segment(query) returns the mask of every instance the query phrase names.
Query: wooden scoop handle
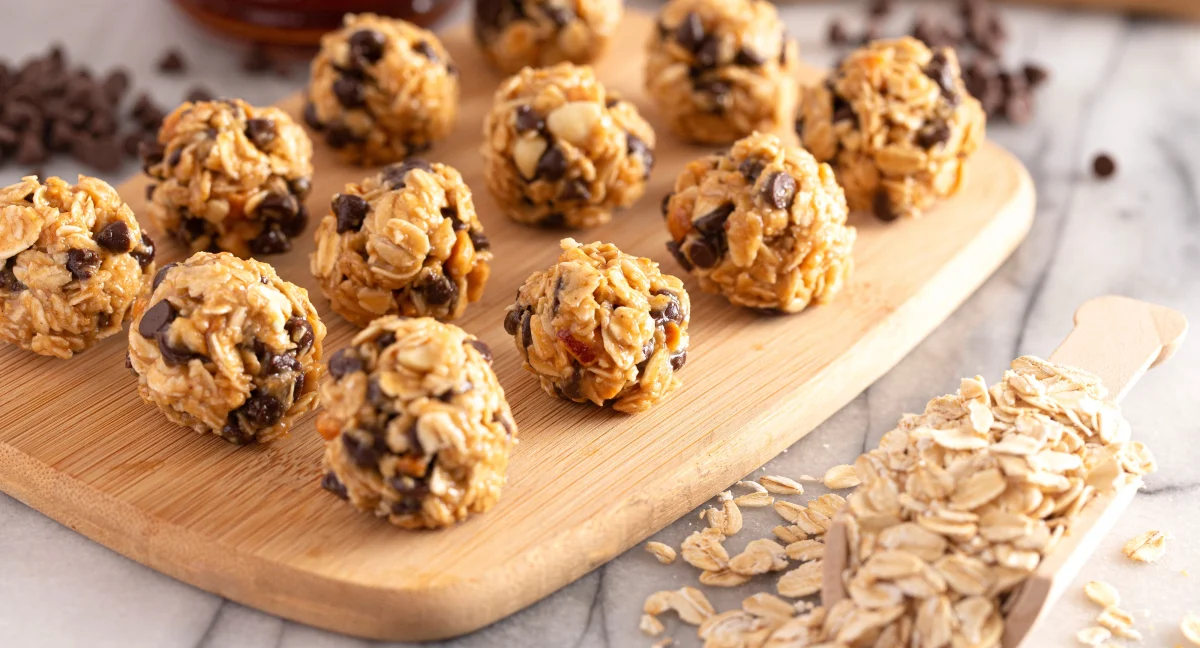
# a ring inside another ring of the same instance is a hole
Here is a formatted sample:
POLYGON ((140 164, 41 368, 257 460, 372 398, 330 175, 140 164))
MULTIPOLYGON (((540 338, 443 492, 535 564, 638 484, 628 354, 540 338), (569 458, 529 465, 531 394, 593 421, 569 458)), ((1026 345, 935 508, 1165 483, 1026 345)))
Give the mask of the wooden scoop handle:
MULTIPOLYGON (((1180 313, 1168 308, 1120 296, 1107 296, 1089 300, 1076 311, 1073 330, 1049 359, 1054 363, 1079 368, 1099 376, 1109 391, 1109 398, 1119 401, 1148 369, 1168 359, 1177 349, 1186 335, 1187 321, 1180 313)), ((1005 619, 1004 648, 1018 647, 1041 617, 1053 606, 1135 494, 1137 484, 1109 494, 1100 495, 1085 508, 1051 555, 1047 556, 1016 593, 1005 619)), ((844 518, 839 514, 827 534, 823 570, 822 602, 828 608, 846 596, 842 579, 848 560, 847 532, 844 518)))

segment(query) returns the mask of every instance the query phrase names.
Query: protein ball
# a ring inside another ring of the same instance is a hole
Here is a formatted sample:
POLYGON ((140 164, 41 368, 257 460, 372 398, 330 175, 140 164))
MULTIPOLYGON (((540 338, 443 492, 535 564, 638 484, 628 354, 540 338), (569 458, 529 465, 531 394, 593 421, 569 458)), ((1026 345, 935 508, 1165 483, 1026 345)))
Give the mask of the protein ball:
POLYGON ((681 280, 661 272, 655 261, 622 253, 616 246, 599 242, 583 245, 569 238, 561 241, 562 252, 554 266, 531 275, 519 290, 515 304, 508 309, 504 323, 506 332, 513 335, 526 369, 538 377, 542 388, 549 394, 580 403, 588 402, 628 413, 643 411, 664 399, 682 383, 676 374, 686 363, 691 302, 681 280))
POLYGON ((242 260, 229 253, 200 253, 178 264, 165 265, 157 274, 151 287, 138 301, 129 335, 129 365, 138 378, 138 392, 146 402, 156 405, 169 420, 202 433, 213 433, 234 444, 271 441, 285 434, 291 425, 315 407, 318 382, 322 374, 322 344, 326 331, 304 289, 281 279, 270 265, 253 260, 242 260))
POLYGON ((548 68, 526 68, 501 84, 485 121, 482 151, 487 186, 504 213, 517 222, 547 226, 580 228, 601 225, 610 221, 614 209, 629 207, 642 196, 654 162, 655 134, 634 105, 608 93, 589 67, 564 63, 548 68))
POLYGON ((326 441, 322 485, 360 510, 386 519, 403 528, 435 528, 448 526, 491 508, 499 499, 516 429, 508 403, 490 365, 492 357, 487 345, 455 326, 427 318, 382 317, 374 321, 328 361, 331 379, 323 384, 318 429, 326 441))
POLYGON ((688 164, 678 177, 663 209, 671 239, 667 246, 677 261, 699 279, 702 290, 724 295, 735 305, 788 313, 799 312, 811 303, 828 302, 843 286, 854 267, 851 253, 857 230, 846 226, 848 211, 844 196, 829 165, 817 162, 805 149, 785 144, 778 136, 756 133, 734 143, 728 153, 710 154, 688 164))
POLYGON ((119 332, 141 290, 154 270, 154 243, 143 233, 132 211, 111 186, 99 179, 80 175, 75 186, 57 177, 50 177, 42 185, 35 176, 24 177, 20 182, 0 189, 0 340, 40 354, 66 359, 119 332))
POLYGON ((827 81, 807 89, 796 127, 804 145, 819 161, 832 163, 851 210, 872 212, 885 222, 904 216, 918 216, 937 200, 955 194, 963 184, 966 160, 984 142, 986 117, 978 101, 966 91, 954 49, 944 48, 932 51, 917 39, 907 37, 897 40, 874 42, 849 54, 827 81))
POLYGON ((692 142, 725 144, 756 131, 781 131, 788 127, 794 115, 798 92, 796 79, 798 55, 795 43, 786 36, 774 6, 765 0, 671 0, 660 11, 657 30, 651 36, 645 70, 646 89, 675 133, 692 142))
POLYGON ((524 67, 543 67, 566 61, 579 64, 593 62, 604 51, 616 30, 623 11, 623 0, 480 0, 475 3, 473 28, 476 40, 489 62, 506 74, 512 74, 524 67))
POLYGON ((304 130, 285 113, 274 107, 256 108, 239 99, 224 99, 215 101, 185 102, 164 119, 155 144, 142 146, 143 168, 155 182, 150 196, 149 217, 162 230, 171 234, 192 251, 227 251, 241 257, 282 253, 291 250, 291 239, 301 234, 307 225, 308 213, 303 201, 310 191, 312 174, 312 145, 304 130))
POLYGON ((458 73, 445 48, 433 33, 401 20, 366 13, 345 15, 342 29, 323 35, 320 50, 312 61, 305 120, 346 162, 368 166, 387 164, 427 150, 433 142, 446 136, 454 125, 459 95, 458 73))
POLYGON ((469 303, 480 300, 490 271, 490 244, 477 217, 469 188, 454 167, 410 158, 356 184, 350 184, 332 198, 330 213, 323 218, 315 234, 316 248, 310 258, 311 269, 335 311, 362 328, 381 315, 429 316, 444 320, 460 317, 469 303))

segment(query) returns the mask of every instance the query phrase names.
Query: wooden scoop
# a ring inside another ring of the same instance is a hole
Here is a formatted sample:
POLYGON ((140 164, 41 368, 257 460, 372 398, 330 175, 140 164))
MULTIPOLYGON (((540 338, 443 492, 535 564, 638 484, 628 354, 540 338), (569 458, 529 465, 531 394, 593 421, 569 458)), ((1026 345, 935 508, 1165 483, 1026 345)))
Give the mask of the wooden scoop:
MULTIPOLYGON (((1188 322, 1180 313, 1168 308, 1120 296, 1105 296, 1088 301, 1077 310, 1074 318, 1075 328, 1049 359, 1052 363, 1079 368, 1099 376, 1113 400, 1120 400, 1146 371, 1171 357, 1185 337, 1188 322)), ((1105 534, 1109 531, 1132 499, 1141 483, 1136 483, 1109 493, 1099 495, 1085 507, 1055 549, 1014 593, 1006 616, 1002 647, 1016 648, 1062 595, 1105 534)), ((846 596, 842 579, 848 556, 846 523, 843 515, 838 515, 826 536, 822 596, 823 604, 828 608, 846 596)))

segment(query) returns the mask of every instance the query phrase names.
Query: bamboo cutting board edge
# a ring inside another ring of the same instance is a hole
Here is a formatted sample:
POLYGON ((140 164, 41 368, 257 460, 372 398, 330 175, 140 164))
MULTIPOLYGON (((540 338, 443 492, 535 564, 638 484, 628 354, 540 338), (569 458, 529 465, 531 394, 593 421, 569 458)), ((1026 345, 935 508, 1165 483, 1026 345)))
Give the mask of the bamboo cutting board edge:
MULTIPOLYGON (((102 487, 71 476, 87 473, 85 468, 54 469, 71 463, 70 456, 32 456, 18 448, 26 439, 7 444, 0 424, 0 488, 60 522, 129 557, 195 586, 294 620, 360 636, 390 639, 433 639, 472 631, 530 604, 594 568, 690 510, 791 445, 890 368, 975 290, 1023 239, 1032 222, 1034 195, 1029 175, 1011 155, 988 143, 977 155, 965 193, 1000 209, 983 219, 965 196, 951 200, 922 223, 897 223, 889 228, 859 219, 861 255, 869 260, 892 256, 904 270, 903 256, 882 240, 910 240, 914 231, 936 231, 939 221, 963 246, 953 250, 934 249, 941 265, 916 292, 895 296, 885 293, 887 278, 862 265, 843 295, 814 314, 755 321, 697 292, 691 281, 695 314, 762 331, 803 330, 825 319, 848 324, 869 318, 870 328, 840 353, 798 368, 792 385, 778 385, 757 411, 736 402, 725 407, 736 411, 707 428, 704 421, 681 424, 679 436, 689 441, 642 460, 672 467, 657 474, 639 474, 614 493, 587 493, 602 502, 567 503, 595 511, 588 517, 545 534, 535 546, 522 537, 509 559, 490 562, 466 573, 414 574, 405 581, 386 571, 348 576, 353 566, 339 555, 296 555, 275 547, 247 546, 234 531, 204 532, 202 520, 177 524, 131 503, 132 495, 105 481, 102 487), (969 233, 950 218, 957 215, 973 224, 969 233)), ((520 467, 532 461, 532 468, 566 471, 602 451, 589 442, 561 456, 544 457, 565 441, 545 441, 545 423, 531 417, 517 420, 527 439, 514 454, 514 476, 498 509, 444 534, 411 540, 429 545, 429 537, 448 538, 438 550, 470 561, 480 537, 498 520, 527 523, 536 512, 512 500, 523 479, 540 482, 532 496, 545 498, 562 477, 520 467), (568 459, 572 465, 542 466, 547 459, 568 459)), ((634 444, 644 439, 618 439, 621 429, 644 427, 661 412, 680 405, 669 402, 639 417, 615 417, 555 401, 529 386, 531 379, 513 368, 511 343, 497 348, 499 321, 473 326, 472 312, 497 307, 488 297, 511 287, 492 284, 483 304, 471 306, 465 327, 492 343, 510 398, 535 398, 539 417, 565 416, 600 441, 614 439, 634 444)), ((325 517, 373 534, 385 534, 397 546, 409 537, 370 524, 308 483, 325 517)), ((220 442, 175 429, 151 411, 148 419, 167 428, 168 444, 203 455, 227 452, 220 442)), ((622 218, 651 218, 659 242, 655 193, 622 218)), ((686 388, 706 381, 693 369, 684 373, 685 389, 673 398, 706 397, 686 388)), ((704 364, 705 321, 692 333, 697 365, 704 364)), ((344 338, 346 326, 313 295, 331 329, 344 338)), ((664 155, 682 155, 663 128, 656 123, 664 155)), ((487 227, 542 238, 491 217, 488 211, 487 227)), ((650 24, 634 15, 627 38, 640 38, 650 24)), ((482 215, 490 204, 476 179, 470 179, 482 215)), ((132 204, 145 180, 135 180, 121 187, 132 204)), ((250 451, 249 461, 274 461, 273 449, 250 451)), ((280 453, 308 453, 294 438, 280 453)), ((727 329, 713 335, 748 338, 745 329, 727 329)), ((270 260, 296 270, 296 251, 289 260, 270 260)), ((479 100, 464 103, 462 121, 479 100)), ((310 433, 311 416, 295 434, 310 433)), ((455 49, 455 57, 470 60, 471 52, 455 49)), ((627 220, 632 231, 649 225, 627 220)), ((814 335, 837 336, 833 327, 814 335)), ((661 187, 664 171, 658 170, 654 181, 661 187)), ((690 157, 704 149, 686 149, 690 157)))

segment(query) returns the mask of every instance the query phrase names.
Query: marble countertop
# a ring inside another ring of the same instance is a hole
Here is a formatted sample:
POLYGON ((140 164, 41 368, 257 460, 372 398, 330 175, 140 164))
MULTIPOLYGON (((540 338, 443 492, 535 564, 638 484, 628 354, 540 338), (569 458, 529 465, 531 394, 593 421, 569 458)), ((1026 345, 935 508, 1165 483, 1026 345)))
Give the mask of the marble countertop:
MULTIPOLYGON (((1025 353, 1048 355, 1069 330, 1073 309, 1090 297, 1114 292, 1169 305, 1200 321, 1200 25, 1129 18, 1114 14, 1007 8, 1017 51, 1052 68, 1053 79, 1037 98, 1038 116, 1025 127, 990 126, 989 134, 1020 157, 1037 181, 1038 215, 1028 239, 983 287, 896 367, 832 418, 755 474, 820 475, 828 466, 850 462, 888 430, 903 412, 918 411, 930 396, 956 390, 960 376, 998 377, 1012 358, 1025 353), (1115 154, 1120 171, 1107 183, 1092 179, 1088 171, 1093 153, 1103 150, 1115 154)), ((344 647, 368 643, 279 619, 188 586, 117 555, 0 494, 0 646, 344 647)), ((1148 374, 1123 404, 1137 436, 1151 446, 1161 466, 1056 608, 1054 622, 1039 629, 1032 646, 1074 646, 1073 633, 1090 624, 1095 612, 1080 595, 1083 581, 1099 578, 1116 585, 1151 647, 1182 645, 1178 624, 1185 611, 1200 614, 1200 508, 1200 444, 1193 441, 1200 418, 1200 341, 1192 341, 1172 361, 1148 374), (1152 527, 1174 535, 1164 559, 1153 565, 1132 564, 1119 553, 1124 540, 1152 527)), ((10 61, 44 50, 48 41, 63 41, 71 57, 104 68, 119 64, 135 70, 135 84, 170 106, 195 84, 266 104, 302 86, 306 72, 299 60, 289 79, 234 75, 241 50, 196 28, 163 0, 97 0, 86 2, 47 1, 0 3, 0 23, 10 25, 0 56, 10 61), (184 78, 155 75, 155 60, 168 45, 178 45, 192 63, 184 78)), ((652 643, 636 629, 642 600, 653 591, 695 584, 696 571, 681 562, 663 567, 638 546, 542 601, 492 626, 444 645, 459 647, 637 646, 652 643)), ((809 3, 780 10, 807 61, 826 65, 834 55, 822 42, 829 17, 862 15, 851 3, 809 3)), ((777 517, 767 509, 746 513, 746 529, 728 543, 733 550, 768 534, 777 517)), ((758 581, 734 590, 709 590, 717 609, 730 609, 755 590, 771 587, 758 581)), ((702 523, 692 513, 653 538, 675 546, 702 523)), ((693 629, 666 614, 667 632, 683 646, 698 645, 693 629)), ((48 174, 67 175, 81 171, 69 160, 46 165, 48 174)), ((25 169, 0 167, 0 183, 14 182, 25 169)), ((108 179, 114 182, 137 171, 132 162, 108 179)), ((901 14, 894 27, 908 24, 901 14)))

